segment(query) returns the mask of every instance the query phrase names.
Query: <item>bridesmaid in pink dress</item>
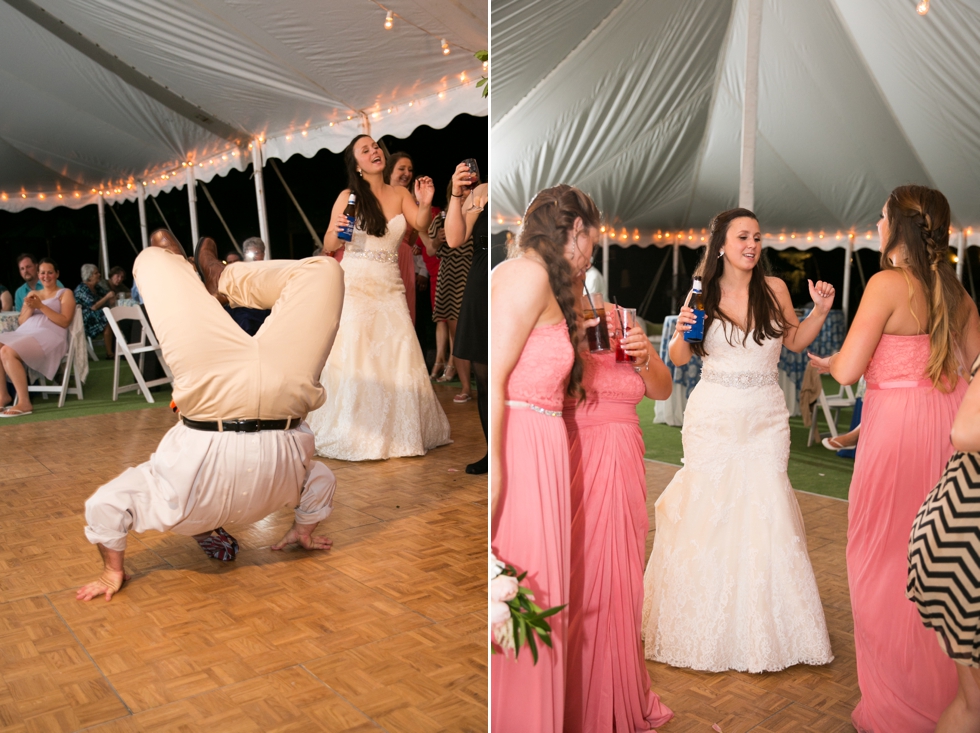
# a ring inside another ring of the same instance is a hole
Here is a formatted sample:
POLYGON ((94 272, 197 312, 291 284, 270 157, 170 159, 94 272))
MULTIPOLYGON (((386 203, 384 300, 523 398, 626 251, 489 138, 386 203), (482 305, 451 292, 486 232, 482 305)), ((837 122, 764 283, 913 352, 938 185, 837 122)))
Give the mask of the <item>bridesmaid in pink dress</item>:
MULTIPOLYGON (((495 268, 491 283, 492 432, 491 539, 495 557, 528 574, 522 584, 530 589, 542 609, 569 603, 570 510, 568 440, 561 412, 565 393, 578 393, 582 370, 572 343, 577 341, 578 324, 572 278, 588 269, 601 217, 591 199, 577 189, 563 185, 540 191, 526 210, 516 255, 495 268)), ((567 609, 550 617, 552 649, 540 643, 537 665, 526 646, 515 660, 513 653, 493 655, 491 663, 492 724, 494 733, 561 733, 564 723, 567 609)))
MULTIPOLYGON (((616 362, 615 352, 590 354, 587 349, 579 349, 584 365, 582 384, 586 401, 566 397, 563 414, 569 437, 571 469, 571 560, 565 733, 611 733, 615 731, 649 731, 669 721, 674 715, 651 690, 642 648, 641 631, 646 536, 649 528, 643 442, 636 406, 644 396, 661 401, 670 397, 672 377, 640 327, 633 328, 621 343, 636 365, 616 362)), ((618 327, 614 313, 609 313, 610 333, 618 327)))
POLYGON ((915 605, 906 599, 908 537, 918 509, 939 478, 953 450, 949 437, 952 423, 968 385, 963 372, 980 352, 980 321, 975 307, 949 265, 948 230, 951 212, 944 196, 938 191, 918 186, 895 188, 885 205, 878 225, 882 249, 882 271, 871 277, 841 351, 828 359, 810 358, 842 384, 853 384, 864 372, 868 385, 849 499, 847 563, 861 701, 851 715, 858 733, 931 733, 957 691, 957 667, 938 645, 935 634, 921 624, 915 605))

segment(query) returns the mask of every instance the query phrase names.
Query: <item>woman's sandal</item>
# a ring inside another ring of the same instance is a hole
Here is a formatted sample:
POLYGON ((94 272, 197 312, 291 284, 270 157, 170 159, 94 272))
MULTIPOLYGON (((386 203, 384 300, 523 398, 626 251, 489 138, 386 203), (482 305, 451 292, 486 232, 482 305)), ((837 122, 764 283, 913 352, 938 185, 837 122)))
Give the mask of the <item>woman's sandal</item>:
POLYGON ((472 400, 472 396, 468 393, 462 391, 453 398, 454 403, 461 404, 465 403, 472 400))
POLYGON ((854 446, 846 446, 841 443, 837 437, 833 437, 829 438, 823 438, 821 442, 824 448, 835 452, 848 449, 854 446))
POLYGON ((446 367, 443 373, 440 377, 436 379, 437 382, 442 383, 449 382, 455 379, 457 373, 454 365, 449 363, 446 367))
POLYGON ((24 411, 17 407, 11 405, 0 410, 0 418, 10 418, 31 415, 33 411, 24 411))
POLYGON ((435 380, 439 375, 441 370, 445 368, 446 364, 445 362, 435 362, 429 376, 431 380, 435 380))

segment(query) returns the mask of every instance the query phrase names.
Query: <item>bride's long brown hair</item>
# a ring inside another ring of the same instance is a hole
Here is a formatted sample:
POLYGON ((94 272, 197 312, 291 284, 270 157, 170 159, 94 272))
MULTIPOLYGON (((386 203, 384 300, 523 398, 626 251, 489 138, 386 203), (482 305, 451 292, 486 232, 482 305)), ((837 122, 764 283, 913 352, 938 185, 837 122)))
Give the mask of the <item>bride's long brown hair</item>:
MULTIPOLYGON (((705 307, 704 334, 715 319, 732 326, 730 334, 726 325, 726 335, 729 343, 734 344, 735 321, 720 308, 721 287, 718 281, 724 272, 725 260, 720 254, 732 222, 739 218, 750 218, 758 222, 757 216, 750 210, 743 208, 736 208, 718 213, 712 220, 710 226, 710 239, 706 250, 695 272, 695 276, 701 276, 703 298, 705 307)), ((746 344, 750 331, 756 343, 761 345, 763 340, 781 338, 788 325, 775 295, 765 279, 770 270, 768 262, 760 246, 757 264, 753 269, 749 286, 749 306, 742 343, 746 344)), ((701 357, 706 356, 704 341, 690 344, 692 352, 701 357)))
POLYGON ((578 318, 572 268, 565 256, 565 248, 573 232, 576 219, 580 217, 586 230, 600 225, 601 215, 593 200, 581 190, 566 184, 560 184, 539 192, 529 205, 522 220, 522 227, 508 254, 513 257, 526 250, 534 250, 544 262, 552 291, 564 315, 575 356, 573 366, 566 390, 568 395, 581 396, 582 363, 578 353, 578 318))

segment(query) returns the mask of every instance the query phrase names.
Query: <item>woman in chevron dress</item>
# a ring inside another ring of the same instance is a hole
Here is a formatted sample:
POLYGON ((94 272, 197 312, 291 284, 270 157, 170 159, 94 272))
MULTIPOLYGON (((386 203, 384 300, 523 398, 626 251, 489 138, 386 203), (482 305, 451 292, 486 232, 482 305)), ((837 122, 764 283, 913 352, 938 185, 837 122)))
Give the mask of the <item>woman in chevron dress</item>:
POLYGON ((915 603, 924 626, 934 629, 941 648, 956 662, 959 687, 957 695, 938 721, 937 731, 980 731, 980 561, 980 520, 977 513, 980 502, 980 381, 975 378, 980 362, 978 357, 972 368, 973 379, 953 423, 950 440, 956 450, 939 482, 926 498, 913 525, 909 544, 907 597, 915 603))

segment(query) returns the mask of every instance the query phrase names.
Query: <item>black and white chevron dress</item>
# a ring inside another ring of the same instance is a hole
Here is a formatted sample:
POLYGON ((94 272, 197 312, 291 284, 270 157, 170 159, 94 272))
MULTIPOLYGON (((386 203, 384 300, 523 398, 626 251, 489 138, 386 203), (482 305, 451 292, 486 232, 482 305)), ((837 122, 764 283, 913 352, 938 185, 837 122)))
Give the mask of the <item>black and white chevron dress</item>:
MULTIPOLYGON (((909 544, 907 597, 914 602, 925 625, 935 630, 942 646, 950 657, 960 663, 980 668, 980 453, 957 452, 950 459, 938 483, 926 498, 913 523, 909 544)), ((974 375, 980 363, 979 358, 973 369, 974 375)))

